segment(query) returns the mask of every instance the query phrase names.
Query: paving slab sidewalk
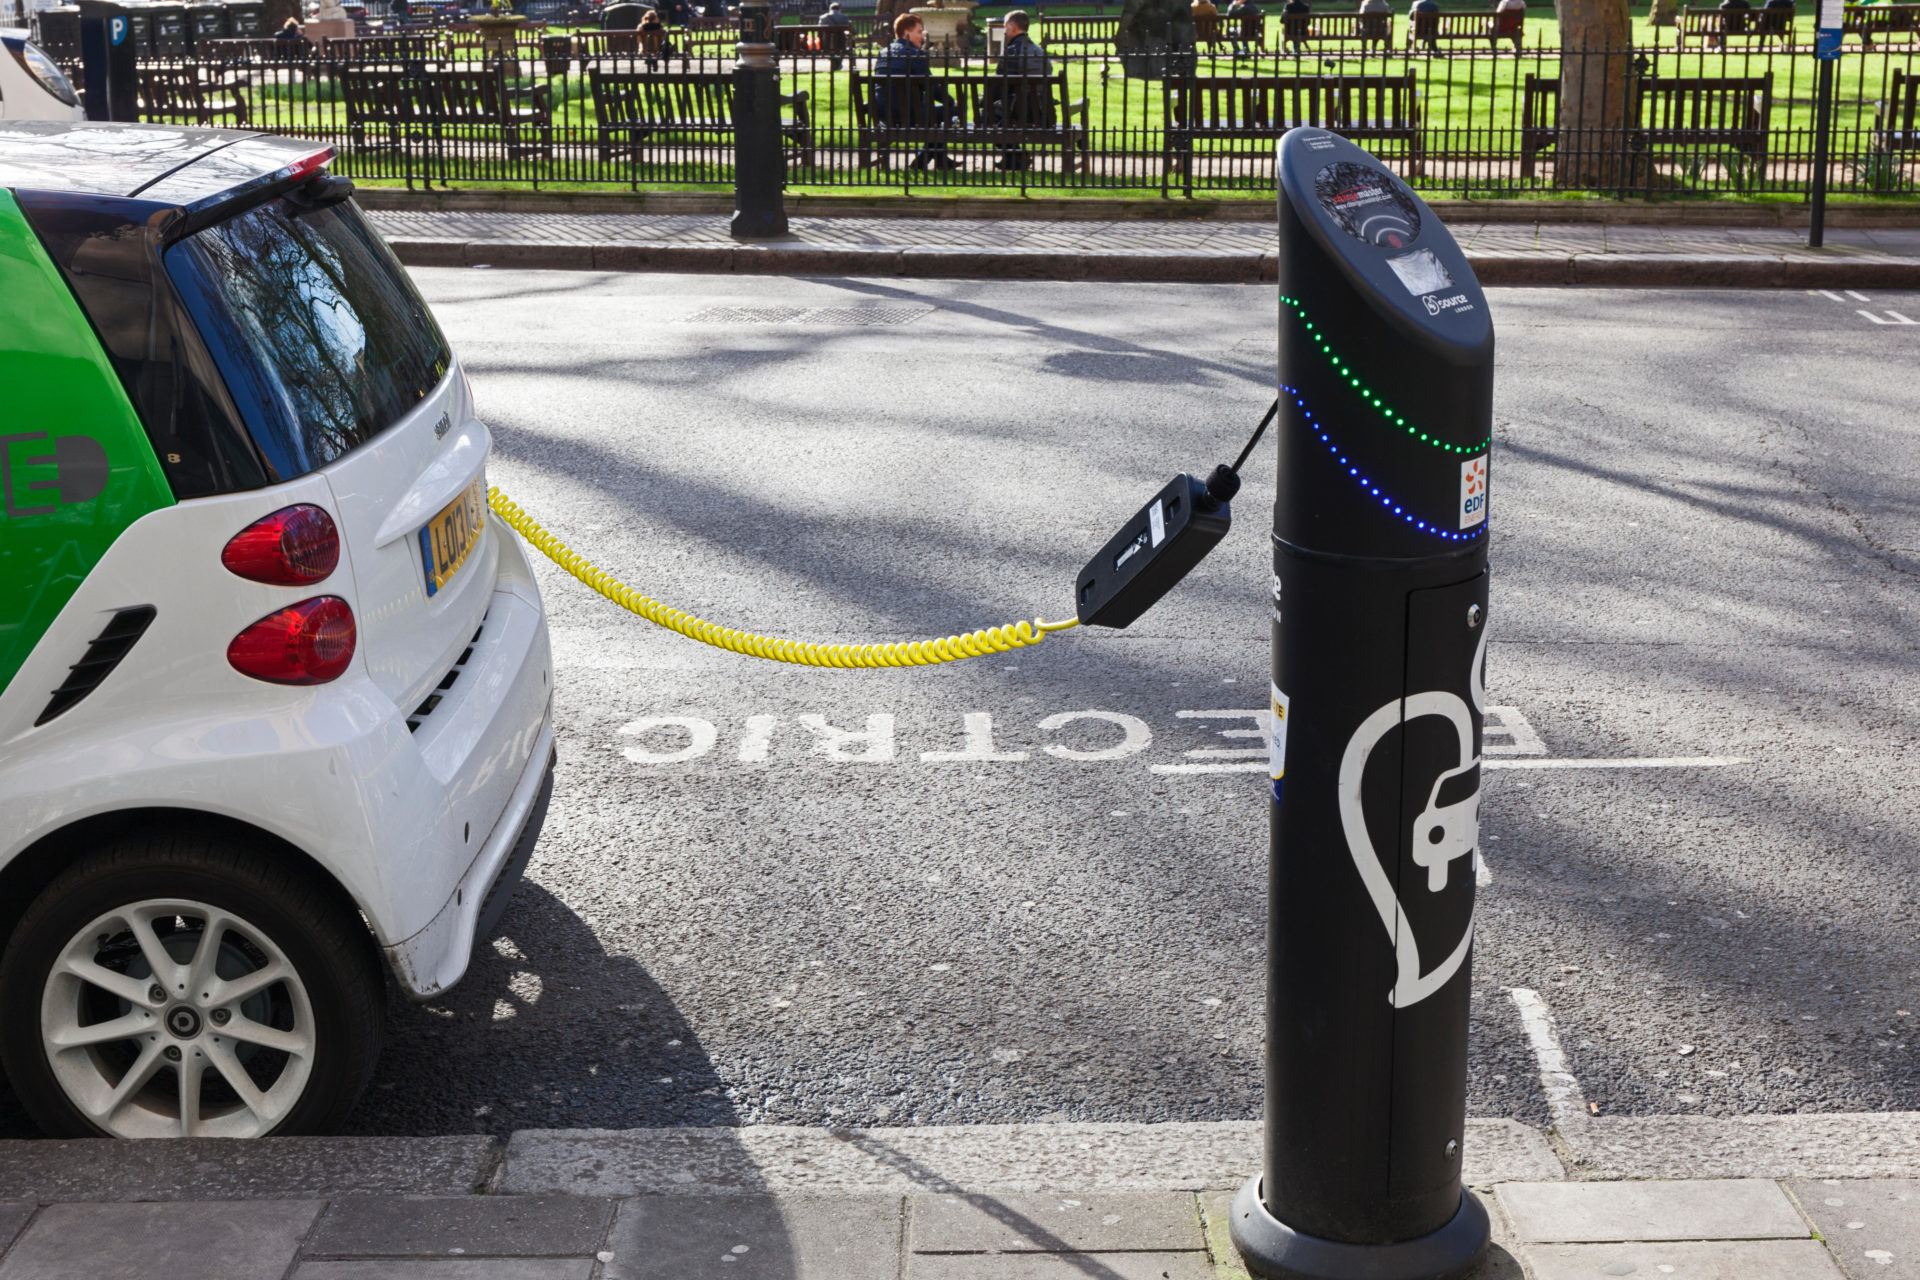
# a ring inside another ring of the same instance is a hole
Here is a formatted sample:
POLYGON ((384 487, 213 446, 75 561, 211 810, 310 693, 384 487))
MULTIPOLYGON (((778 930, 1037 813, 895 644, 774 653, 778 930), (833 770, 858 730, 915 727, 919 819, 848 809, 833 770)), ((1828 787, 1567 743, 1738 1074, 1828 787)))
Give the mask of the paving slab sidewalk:
MULTIPOLYGON (((830 1131, 777 1126, 722 1130, 522 1131, 503 1147, 492 1139, 273 1139, 252 1143, 0 1143, 0 1280, 112 1280, 164 1274, 221 1280, 1116 1280, 1244 1280, 1228 1234, 1234 1186, 1260 1161, 1257 1124, 1006 1125, 830 1131)), ((1736 1176, 1583 1180, 1578 1152, 1512 1120, 1469 1121, 1467 1177, 1491 1212, 1496 1243, 1471 1280, 1603 1280, 1615 1276, 1711 1280, 1920 1280, 1920 1177, 1899 1177, 1736 1176)), ((1859 1116, 1844 1121, 1855 1130, 1911 1118, 1859 1116)), ((1825 1167, 1818 1150, 1800 1168, 1825 1167)))
MULTIPOLYGON (((1242 221, 1082 221, 852 217, 795 217, 788 238, 738 245, 728 235, 726 217, 709 214, 556 213, 375 209, 369 215, 408 265, 757 274, 1133 281, 1249 282, 1275 279, 1274 224, 1242 221)), ((1599 223, 1458 223, 1451 226, 1484 284, 1920 289, 1920 228, 1832 228, 1822 249, 1807 249, 1803 233, 1789 228, 1609 225, 1599 223)))

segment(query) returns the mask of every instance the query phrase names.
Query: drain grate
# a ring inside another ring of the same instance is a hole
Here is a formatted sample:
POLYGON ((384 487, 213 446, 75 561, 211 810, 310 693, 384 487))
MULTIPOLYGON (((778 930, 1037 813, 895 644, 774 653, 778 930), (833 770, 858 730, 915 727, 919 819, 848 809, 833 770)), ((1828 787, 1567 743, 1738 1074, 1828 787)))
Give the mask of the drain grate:
POLYGON ((892 305, 803 307, 791 306, 716 306, 703 309, 683 318, 681 323, 746 325, 757 324, 793 324, 871 326, 904 325, 935 310, 934 306, 917 304, 892 305))

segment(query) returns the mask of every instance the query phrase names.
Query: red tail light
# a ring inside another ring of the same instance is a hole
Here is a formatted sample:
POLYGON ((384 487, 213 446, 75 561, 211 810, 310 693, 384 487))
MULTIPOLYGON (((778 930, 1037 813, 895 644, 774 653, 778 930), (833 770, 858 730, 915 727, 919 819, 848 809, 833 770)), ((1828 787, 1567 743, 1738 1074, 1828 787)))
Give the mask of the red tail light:
POLYGON ((288 607, 253 623, 230 643, 226 654, 231 665, 242 674, 268 682, 293 685, 310 685, 328 682, 340 676, 350 664, 356 646, 357 626, 349 604, 337 596, 319 596, 288 607))
POLYGON ((259 582, 278 585, 304 585, 326 579, 338 565, 340 547, 338 531, 330 515, 320 507, 302 504, 282 509, 256 521, 231 539, 222 552, 222 563, 235 574, 259 582))

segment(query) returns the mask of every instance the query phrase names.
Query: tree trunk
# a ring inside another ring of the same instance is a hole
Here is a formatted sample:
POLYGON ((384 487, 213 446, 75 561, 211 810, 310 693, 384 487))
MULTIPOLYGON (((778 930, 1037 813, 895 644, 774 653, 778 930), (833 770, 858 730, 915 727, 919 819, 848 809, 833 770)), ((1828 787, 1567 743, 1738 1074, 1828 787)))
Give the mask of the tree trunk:
POLYGON ((1618 189, 1628 176, 1627 133, 1631 53, 1627 0, 1556 0, 1561 48, 1558 130, 1555 148, 1554 181, 1557 187, 1618 189))
POLYGON ((1650 24, 1657 28, 1669 28, 1677 25, 1678 0, 1653 0, 1650 12, 1650 24))

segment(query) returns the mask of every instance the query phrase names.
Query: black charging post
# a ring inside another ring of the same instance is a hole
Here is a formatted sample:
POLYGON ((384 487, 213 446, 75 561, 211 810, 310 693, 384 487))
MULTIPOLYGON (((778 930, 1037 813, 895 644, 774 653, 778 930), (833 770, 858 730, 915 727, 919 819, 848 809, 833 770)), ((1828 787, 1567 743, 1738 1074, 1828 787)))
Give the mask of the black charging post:
POLYGON ((1487 490, 1494 339, 1486 300, 1457 244, 1425 204, 1369 154, 1332 133, 1300 127, 1278 144, 1279 470, 1273 529, 1273 720, 1265 1149, 1263 1170, 1234 1201, 1231 1236, 1254 1275, 1292 1280, 1443 1280, 1471 1269, 1490 1238, 1487 1212, 1462 1183, 1468 1008, 1478 845, 1479 769, 1487 615, 1487 490))

